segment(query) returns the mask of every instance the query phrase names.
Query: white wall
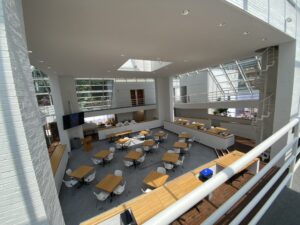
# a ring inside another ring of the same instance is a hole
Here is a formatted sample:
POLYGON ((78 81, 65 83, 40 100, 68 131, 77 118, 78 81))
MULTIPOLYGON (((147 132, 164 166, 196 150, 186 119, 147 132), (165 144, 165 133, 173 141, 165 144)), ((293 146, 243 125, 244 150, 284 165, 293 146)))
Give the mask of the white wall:
POLYGON ((114 86, 113 103, 114 107, 127 107, 132 105, 131 101, 130 90, 143 89, 144 91, 144 104, 155 104, 156 100, 155 91, 155 82, 114 82, 114 86))
POLYGON ((256 139, 256 127, 251 125, 240 124, 236 123, 225 123, 221 122, 220 125, 222 127, 229 129, 231 133, 232 133, 238 136, 254 140, 256 139))
POLYGON ((24 29, 24 25, 22 11, 22 1, 11 0, 9 1, 0 1, 0 88, 0 143, 1 147, 0 156, 0 174, 1 178, 0 199, 0 224, 48 224, 63 225, 64 221, 57 194, 53 177, 45 140, 34 90, 24 29))

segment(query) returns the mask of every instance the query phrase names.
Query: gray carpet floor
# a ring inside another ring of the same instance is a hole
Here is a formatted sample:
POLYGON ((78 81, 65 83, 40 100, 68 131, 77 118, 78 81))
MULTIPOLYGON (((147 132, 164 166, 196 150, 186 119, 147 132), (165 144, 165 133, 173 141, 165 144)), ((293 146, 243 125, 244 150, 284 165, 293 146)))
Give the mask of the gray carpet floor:
MULTIPOLYGON (((166 131, 169 135, 168 140, 160 144, 159 149, 155 152, 147 154, 144 163, 140 165, 136 168, 132 167, 128 168, 123 165, 123 158, 128 150, 122 151, 116 151, 114 158, 110 163, 104 166, 100 165, 96 166, 96 179, 89 185, 85 185, 78 189, 76 188, 66 188, 63 184, 62 186, 59 197, 65 221, 67 225, 76 225, 83 221, 88 219, 114 207, 135 197, 142 194, 141 189, 144 186, 142 181, 151 170, 155 170, 159 166, 163 166, 161 160, 162 156, 167 150, 172 149, 172 144, 179 138, 176 134, 166 131), (113 201, 99 202, 97 209, 96 206, 97 201, 92 191, 99 192, 95 187, 96 184, 109 173, 113 173, 117 169, 123 170, 123 176, 126 181, 126 189, 122 195, 113 197, 113 201)), ((216 158, 215 152, 211 149, 198 143, 194 143, 190 151, 190 154, 186 156, 183 167, 178 167, 173 171, 167 172, 170 176, 168 180, 169 181, 216 158)), ((99 151, 115 145, 114 143, 110 143, 106 140, 93 142, 93 149, 89 153, 85 152, 81 149, 76 149, 71 152, 67 168, 74 169, 81 165, 93 165, 91 159, 92 156, 99 151)), ((134 149, 141 145, 132 145, 129 149, 134 149)), ((153 133, 164 129, 158 128, 152 130, 153 133)), ((135 136, 136 134, 131 135, 135 136)))

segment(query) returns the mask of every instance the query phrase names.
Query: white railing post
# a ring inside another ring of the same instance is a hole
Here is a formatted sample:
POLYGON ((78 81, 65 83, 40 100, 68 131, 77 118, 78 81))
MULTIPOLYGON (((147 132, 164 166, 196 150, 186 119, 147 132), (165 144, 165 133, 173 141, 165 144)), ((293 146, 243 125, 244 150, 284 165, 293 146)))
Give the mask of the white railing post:
MULTIPOLYGON (((292 176, 288 184, 288 187, 291 188, 292 188, 293 180, 293 176, 295 171, 293 170, 295 170, 295 166, 297 158, 295 157, 297 157, 298 147, 298 142, 299 141, 295 142, 292 149, 292 153, 291 157, 294 157, 294 159, 289 168, 289 173, 293 174, 292 175, 292 176)), ((294 130, 294 138, 299 138, 299 124, 300 122, 299 122, 295 125, 294 130)))

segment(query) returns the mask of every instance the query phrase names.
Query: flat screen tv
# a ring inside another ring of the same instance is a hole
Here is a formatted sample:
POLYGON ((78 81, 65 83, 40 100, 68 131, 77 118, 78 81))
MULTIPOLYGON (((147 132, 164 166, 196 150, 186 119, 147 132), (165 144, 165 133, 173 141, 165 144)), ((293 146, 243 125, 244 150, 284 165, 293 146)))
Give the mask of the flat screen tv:
POLYGON ((78 112, 80 113, 76 113, 65 115, 63 117, 63 122, 64 130, 68 129, 84 124, 84 112, 78 112))

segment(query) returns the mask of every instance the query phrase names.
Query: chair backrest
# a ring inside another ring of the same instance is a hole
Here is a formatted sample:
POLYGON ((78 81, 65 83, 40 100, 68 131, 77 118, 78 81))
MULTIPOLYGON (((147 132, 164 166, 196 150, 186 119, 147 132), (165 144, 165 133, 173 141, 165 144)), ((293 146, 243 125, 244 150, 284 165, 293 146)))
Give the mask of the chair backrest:
POLYGON ((141 148, 136 148, 136 151, 139 152, 143 152, 141 148))
POLYGON ((67 181, 63 180, 63 184, 64 183, 66 187, 71 188, 75 186, 78 182, 77 180, 71 180, 67 181))
POLYGON ((115 152, 115 147, 109 147, 110 152, 115 152))
POLYGON ((68 168, 66 171, 66 173, 69 177, 72 172, 72 169, 68 168))
POLYGON ((168 134, 165 134, 163 137, 163 139, 167 139, 168 138, 168 134))
POLYGON ((98 194, 94 192, 93 192, 96 197, 99 201, 102 201, 106 200, 109 195, 109 193, 103 192, 101 192, 98 194))
POLYGON ((94 180, 96 175, 96 171, 94 171, 94 172, 84 179, 84 181, 88 183, 93 181, 94 180))
POLYGON ((178 154, 180 154, 180 149, 178 148, 174 148, 174 152, 178 154))
POLYGON ((131 161, 123 160, 125 166, 128 167, 132 166, 133 164, 133 162, 131 161))
POLYGON ((152 190, 148 188, 144 190, 142 187, 141 190, 143 193, 148 193, 152 191, 152 190))
POLYGON ((159 143, 156 143, 153 147, 154 149, 158 149, 159 147, 159 143))
POLYGON ((126 147, 130 146, 130 141, 126 141, 128 142, 124 143, 124 146, 128 146, 126 147))
POLYGON ((158 167, 157 170, 157 172, 165 174, 166 173, 166 169, 162 167, 158 167))
POLYGON ((115 176, 122 176, 123 173, 122 170, 115 170, 114 173, 115 176))
POLYGON ((154 140, 157 141, 159 141, 159 136, 154 136, 154 140))
POLYGON ((185 142, 185 139, 179 139, 178 142, 185 142))
POLYGON ((169 170, 172 169, 173 169, 174 165, 173 164, 165 163, 164 161, 164 167, 169 170))
POLYGON ((145 153, 141 158, 138 159, 138 162, 144 162, 146 155, 145 153))
POLYGON ((174 153, 176 152, 172 150, 168 150, 167 153, 174 153))
POLYGON ((117 149, 121 149, 122 147, 122 145, 118 143, 116 143, 116 147, 117 149))
POLYGON ((112 160, 114 155, 114 153, 110 153, 107 157, 106 160, 112 160))
POLYGON ((150 147, 148 146, 143 146, 144 151, 149 151, 150 149, 150 147))
POLYGON ((181 134, 187 134, 187 132, 181 132, 181 134))
POLYGON ((93 164, 97 165, 101 163, 102 161, 102 160, 94 158, 91 158, 91 159, 93 163, 93 164))

